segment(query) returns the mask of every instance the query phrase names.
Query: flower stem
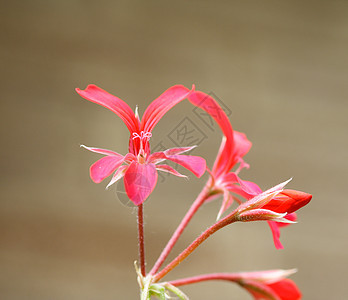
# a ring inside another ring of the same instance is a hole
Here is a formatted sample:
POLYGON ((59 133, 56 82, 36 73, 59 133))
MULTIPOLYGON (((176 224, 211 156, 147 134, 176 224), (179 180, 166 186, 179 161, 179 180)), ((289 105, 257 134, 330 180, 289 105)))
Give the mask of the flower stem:
POLYGON ((192 284, 205 281, 216 280, 218 280, 237 281, 241 279, 241 276, 237 273, 210 273, 212 274, 207 274, 190 277, 180 279, 167 282, 170 284, 177 287, 180 286, 192 284))
POLYGON ((202 243, 210 236, 217 231, 222 228, 236 221, 235 217, 236 213, 231 213, 231 214, 222 219, 210 227, 205 231, 197 238, 183 251, 171 262, 161 271, 154 276, 154 282, 157 282, 161 279, 168 273, 172 270, 177 266, 187 257, 202 243))
POLYGON ((138 237, 139 251, 139 255, 141 274, 144 276, 146 276, 145 264, 145 254, 144 235, 144 230, 143 211, 143 204, 140 204, 138 207, 138 221, 137 219, 138 225, 138 237))
POLYGON ((206 185, 193 203, 188 211, 175 231, 165 247, 159 257, 149 274, 153 275, 158 272, 159 268, 161 267, 165 260, 168 256, 181 235, 194 215, 200 207, 204 202, 210 195, 209 191, 206 185))

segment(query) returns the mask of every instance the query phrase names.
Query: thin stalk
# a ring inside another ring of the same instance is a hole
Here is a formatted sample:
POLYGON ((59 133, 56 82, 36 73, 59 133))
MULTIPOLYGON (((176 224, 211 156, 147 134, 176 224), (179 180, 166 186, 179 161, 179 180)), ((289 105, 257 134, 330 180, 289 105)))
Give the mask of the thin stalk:
POLYGON ((208 182, 203 189, 191 206, 174 233, 163 250, 155 264, 151 270, 149 274, 152 275, 156 274, 170 253, 174 246, 192 218, 200 207, 204 202, 210 195, 209 189, 207 188, 209 181, 208 182))
POLYGON ((145 254, 144 235, 144 230, 143 211, 143 204, 140 204, 138 207, 138 220, 137 218, 138 226, 138 235, 139 253, 140 267, 141 273, 144 277, 146 276, 145 263, 145 254))
POLYGON ((217 231, 222 228, 236 221, 235 217, 236 213, 231 213, 231 214, 222 219, 210 227, 205 231, 197 238, 183 251, 171 262, 161 271, 154 276, 154 282, 157 282, 161 279, 168 273, 172 270, 177 266, 186 258, 202 243, 210 236, 217 231))
POLYGON ((170 284, 177 287, 180 286, 192 284, 205 281, 216 280, 218 280, 237 281, 241 279, 240 274, 236 273, 237 274, 231 273, 210 273, 212 274, 207 274, 190 277, 180 279, 167 282, 170 284))

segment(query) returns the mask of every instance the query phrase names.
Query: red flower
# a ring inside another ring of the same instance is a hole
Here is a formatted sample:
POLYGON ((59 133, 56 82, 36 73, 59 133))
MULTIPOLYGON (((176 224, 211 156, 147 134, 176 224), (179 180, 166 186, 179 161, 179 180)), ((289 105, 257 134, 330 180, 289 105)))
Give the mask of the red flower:
POLYGON ((241 285, 257 300, 297 300, 301 299, 301 292, 293 281, 289 279, 283 279, 273 282, 268 283, 266 282, 262 282, 254 280, 248 280, 244 281, 241 285))
POLYGON ((274 242, 276 249, 282 249, 283 247, 279 239, 280 237, 280 228, 295 222, 297 218, 295 211, 306 205, 310 202, 312 195, 300 191, 283 189, 290 180, 280 184, 264 192, 255 184, 250 184, 247 182, 240 179, 236 176, 236 180, 240 183, 240 187, 244 192, 247 198, 251 199, 241 205, 236 209, 241 212, 240 216, 245 219, 241 220, 243 221, 267 220, 272 232, 274 242))
POLYGON ((136 205, 142 204, 151 193, 156 185, 158 175, 157 170, 165 171, 177 176, 186 177, 168 165, 160 164, 167 159, 181 165, 190 171, 198 177, 203 175, 206 168, 206 164, 204 159, 198 156, 180 155, 192 149, 194 147, 179 148, 169 149, 162 152, 150 153, 150 146, 149 141, 152 135, 152 131, 155 126, 167 111, 190 95, 194 89, 190 90, 180 85, 173 86, 167 90, 150 104, 144 113, 141 121, 139 117, 126 103, 117 97, 110 94, 95 85, 90 85, 84 90, 76 89, 79 95, 92 102, 102 105, 117 114, 124 122, 130 132, 129 149, 129 153, 124 156, 115 152, 109 150, 82 146, 91 151, 106 155, 91 166, 90 171, 90 176, 94 182, 99 183, 114 172, 114 175, 108 185, 109 186, 124 176, 124 183, 126 192, 131 201, 136 205))
MULTIPOLYGON (((251 199, 263 193, 258 185, 252 182, 240 179, 238 175, 243 168, 248 168, 249 166, 243 159, 250 149, 252 144, 247 138, 245 134, 233 130, 231 125, 225 113, 216 101, 212 97, 202 92, 196 91, 189 95, 189 100, 195 105, 200 107, 213 117, 220 127, 224 135, 218 154, 211 172, 211 181, 210 188, 213 195, 223 194, 223 201, 217 219, 230 207, 235 200, 241 204, 241 200, 234 195, 238 195, 247 200, 251 199), (230 171, 239 163, 239 166, 235 172, 230 171)), ((288 225, 296 220, 296 215, 294 212, 309 202, 312 196, 303 192, 291 190, 281 190, 284 186, 278 190, 278 194, 264 207, 259 207, 257 211, 245 213, 249 220, 255 220, 255 218, 262 218, 266 220, 272 217, 278 218, 278 222, 268 221, 270 227, 273 235, 274 243, 277 249, 284 248, 279 240, 280 234, 279 228, 288 225), (290 223, 279 223, 280 220, 290 223)))
POLYGON ((293 281, 285 277, 297 271, 295 270, 268 270, 270 271, 248 272, 244 273, 240 273, 239 280, 234 279, 233 281, 237 281, 240 285, 253 295, 254 299, 259 300, 297 300, 301 299, 301 292, 293 281))
POLYGON ((200 91, 194 91, 189 97, 190 102, 206 111, 217 123, 220 127, 224 135, 213 167, 210 173, 211 175, 211 182, 210 187, 213 194, 223 194, 224 198, 222 206, 218 215, 218 220, 221 215, 233 202, 233 198, 230 193, 231 192, 244 195, 244 192, 236 185, 236 181, 231 184, 230 174, 231 174, 234 179, 234 173, 228 173, 240 162, 240 165, 236 172, 237 175, 242 168, 248 167, 250 166, 243 161, 243 156, 247 154, 251 147, 251 142, 247 139, 245 134, 233 130, 228 117, 218 103, 210 96, 200 91))

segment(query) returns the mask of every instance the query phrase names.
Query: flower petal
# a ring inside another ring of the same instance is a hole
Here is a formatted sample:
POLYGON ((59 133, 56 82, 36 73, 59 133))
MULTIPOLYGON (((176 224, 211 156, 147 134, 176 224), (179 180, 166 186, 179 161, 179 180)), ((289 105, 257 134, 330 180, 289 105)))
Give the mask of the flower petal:
POLYGON ((206 163, 205 159, 202 158, 197 156, 183 155, 175 155, 171 156, 166 156, 167 159, 176 163, 184 167, 190 171, 195 175, 200 178, 205 172, 206 168, 206 163))
POLYGON ((297 214, 295 213, 289 213, 291 214, 287 214, 284 218, 292 222, 290 223, 283 223, 277 222, 277 226, 280 228, 288 226, 292 224, 292 223, 296 223, 297 219, 297 214))
POLYGON ((142 204, 152 192, 156 184, 158 175, 154 164, 140 164, 134 160, 130 165, 126 172, 124 176, 124 183, 126 192, 131 201, 136 205, 142 204))
POLYGON ((302 207, 306 205, 311 201, 312 195, 303 192, 292 190, 284 190, 266 204, 263 208, 272 210, 276 212, 283 213, 283 212, 292 213, 296 211, 302 207))
POLYGON ((155 152, 153 153, 149 156, 147 161, 149 162, 147 163, 152 163, 156 164, 163 161, 167 159, 167 156, 163 153, 165 152, 155 152))
POLYGON ((276 292, 265 283, 254 280, 246 280, 242 283, 239 284, 246 289, 254 298, 256 300, 283 300, 278 296, 276 292))
POLYGON ((300 300, 302 295, 300 291, 296 285, 292 280, 288 279, 284 279, 282 280, 268 284, 268 285, 277 295, 281 300, 300 300))
POLYGON ((228 183, 238 183, 244 192, 251 196, 254 196, 262 193, 262 191, 260 187, 257 184, 250 181, 242 180, 236 173, 232 172, 231 172, 224 175, 223 180, 223 182, 228 183))
POLYGON ((232 155, 234 147, 234 139, 233 130, 229 120, 226 114, 217 102, 210 96, 200 91, 196 91, 189 95, 189 101, 196 106, 199 107, 209 114, 219 125, 226 139, 222 141, 222 145, 219 152, 214 164, 212 171, 215 176, 219 176, 221 174, 230 170, 232 166, 234 159, 232 155))
POLYGON ((104 90, 96 86, 97 85, 89 84, 85 90, 81 90, 78 88, 76 88, 76 92, 81 96, 86 99, 92 102, 96 103, 105 107, 117 114, 123 121, 126 125, 130 132, 137 132, 139 128, 139 122, 136 118, 134 113, 130 107, 122 100, 115 96, 110 94, 104 90))
POLYGON ((280 231, 278 223, 279 224, 283 224, 281 223, 280 223, 272 221, 268 221, 268 224, 271 230, 275 247, 277 248, 275 249, 282 249, 284 248, 281 242, 280 241, 280 231))
MULTIPOLYGON (((275 249, 282 249, 284 248, 280 241, 280 228, 290 225, 292 224, 290 223, 284 223, 272 221, 268 221, 268 224, 271 230, 275 247, 277 248, 275 249)), ((297 219, 296 213, 290 213, 292 214, 288 214, 283 218, 295 223, 297 219)))
POLYGON ((190 151, 198 146, 196 146, 195 144, 195 146, 187 147, 171 148, 164 151, 164 154, 168 156, 172 155, 176 155, 184 153, 190 151))
POLYGON ((181 177, 187 178, 187 176, 180 173, 176 170, 170 166, 168 165, 156 165, 156 169, 162 171, 167 172, 171 174, 176 176, 181 177))
POLYGON ((106 149, 96 148, 92 147, 88 147, 84 145, 80 145, 80 147, 82 147, 92 152, 98 153, 101 154, 111 156, 109 155, 123 157, 122 155, 116 152, 106 149))
POLYGON ((252 144, 247 138, 245 134, 240 132, 234 131, 234 156, 236 160, 235 164, 236 163, 237 163, 238 158, 240 158, 246 155, 249 151, 252 145, 252 144))
POLYGON ((223 199, 223 201, 220 209, 218 213, 216 221, 217 220, 219 220, 222 215, 233 203, 233 198, 231 194, 230 194, 228 190, 224 190, 223 199))
POLYGON ((107 177, 111 175, 123 162, 123 156, 119 157, 120 156, 104 156, 106 157, 101 158, 90 167, 90 176, 91 178, 95 183, 99 183, 107 177))
POLYGON ((124 166, 120 166, 116 171, 108 185, 107 184, 106 189, 108 189, 111 185, 115 183, 119 180, 124 176, 126 171, 129 166, 127 165, 122 165, 124 166))
POLYGON ((141 129, 145 132, 151 132, 155 126, 167 111, 168 111, 174 106, 189 96, 194 89, 194 85, 191 90, 181 85, 175 85, 167 90, 151 103, 145 111, 141 121, 141 129))

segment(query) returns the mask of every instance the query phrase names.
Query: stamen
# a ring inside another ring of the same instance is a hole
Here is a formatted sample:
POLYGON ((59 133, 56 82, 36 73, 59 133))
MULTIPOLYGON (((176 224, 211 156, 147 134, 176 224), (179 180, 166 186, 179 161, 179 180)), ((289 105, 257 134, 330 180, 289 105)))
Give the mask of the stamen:
POLYGON ((132 135, 133 135, 132 139, 139 138, 142 142, 145 139, 150 139, 152 137, 152 133, 151 132, 147 132, 141 131, 140 136, 137 132, 133 132, 132 135))

